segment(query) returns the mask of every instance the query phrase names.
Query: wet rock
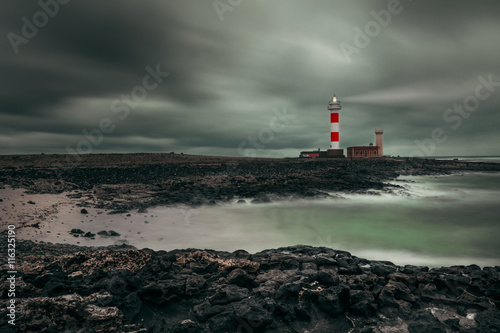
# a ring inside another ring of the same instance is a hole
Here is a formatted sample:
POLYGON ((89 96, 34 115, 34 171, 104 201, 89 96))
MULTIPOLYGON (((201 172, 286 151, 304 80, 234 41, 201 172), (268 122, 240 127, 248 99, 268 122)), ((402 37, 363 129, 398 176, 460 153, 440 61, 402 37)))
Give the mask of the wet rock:
POLYGON ((238 268, 230 272, 228 276, 227 277, 228 282, 232 284, 235 284, 241 287, 245 287, 248 288, 252 286, 253 279, 249 276, 247 272, 243 270, 238 268))
POLYGON ((401 304, 396 301, 401 300, 409 302, 416 302, 416 297, 412 294, 410 290, 404 283, 400 282, 393 281, 391 280, 382 290, 378 298, 378 304, 382 306, 382 307, 387 306, 398 306, 401 304))
POLYGON ((313 280, 324 286, 334 286, 339 284, 339 278, 337 275, 333 274, 323 271, 315 273, 311 276, 311 280, 313 280))
POLYGON ((125 319, 129 322, 134 322, 139 315, 142 308, 142 303, 140 297, 139 297, 137 292, 135 292, 128 294, 123 300, 122 307, 122 311, 125 319))
POLYGON ((233 305, 234 314, 238 323, 236 331, 240 331, 243 329, 253 328, 252 332, 253 331, 262 331, 273 321, 272 315, 269 311, 253 298, 248 298, 234 304, 233 305))
POLYGON ((331 316, 337 316, 349 310, 351 302, 350 295, 350 289, 346 286, 335 286, 318 292, 317 298, 315 301, 319 308, 331 316))
POLYGON ((227 310, 227 308, 223 306, 219 305, 212 305, 209 301, 205 301, 198 305, 195 305, 193 308, 194 313, 198 319, 198 320, 202 321, 206 321, 210 318, 227 310))
POLYGON ((233 311, 231 307, 227 306, 224 312, 222 312, 212 317, 208 321, 208 332, 237 332, 238 322, 234 319, 233 315, 233 311))
POLYGON ((309 285, 309 279, 305 277, 301 276, 293 276, 286 281, 286 282, 282 284, 276 292, 275 297, 279 299, 285 300, 290 299, 297 299, 299 295, 303 288, 307 288, 309 285))
POLYGON ((97 282, 96 285, 97 286, 108 291, 111 295, 124 297, 137 290, 141 284, 139 279, 127 269, 119 269, 108 272, 108 274, 97 282))
POLYGON ((301 264, 301 269, 304 270, 317 270, 318 268, 317 264, 316 264, 312 262, 304 262, 302 263, 301 264))
POLYGON ((415 319, 411 320, 408 325, 408 331, 411 333, 445 333, 447 332, 445 324, 442 323, 436 318, 427 310, 421 310, 418 314, 415 319))
POLYGON ((498 305, 500 305, 500 281, 497 281, 487 288, 485 293, 487 297, 492 298, 494 302, 498 305))
POLYGON ((257 287, 252 290, 253 293, 257 295, 261 296, 265 298, 269 298, 273 297, 280 286, 280 283, 276 281, 267 281, 262 283, 257 287))
POLYGON ((375 261, 371 263, 371 269, 373 273, 379 276, 386 276, 397 271, 397 268, 393 263, 389 262, 377 261, 375 261))
MULTIPOLYGON (((497 268, 456 267, 427 270, 423 268, 401 267, 354 257, 345 252, 306 246, 296 246, 264 251, 254 254, 239 250, 231 253, 207 250, 182 250, 166 251, 138 250, 127 247, 91 248, 36 243, 19 240, 16 244, 22 256, 16 287, 21 296, 23 317, 20 321, 20 331, 145 332, 241 332, 347 332, 351 330, 362 332, 494 332, 500 329, 500 313, 495 302, 498 292, 498 272, 497 268), (340 268, 349 270, 350 274, 341 274, 340 268)), ((8 291, 5 271, 0 281, 0 289, 8 291)), ((0 330, 6 328, 6 321, 0 321, 0 330)))
POLYGON ((95 234, 90 232, 88 232, 84 234, 83 237, 91 238, 95 237, 95 234))
POLYGON ((80 213, 83 214, 88 214, 88 213, 87 209, 83 208, 84 209, 81 209, 80 213))
POLYGON ((376 313, 375 300, 372 293, 368 291, 360 290, 351 290, 350 294, 351 298, 351 303, 352 303, 350 311, 354 314, 360 315, 364 317, 371 317, 376 313))
POLYGON ((180 296, 184 293, 185 285, 185 281, 173 280, 163 280, 161 281, 153 282, 143 287, 139 292, 140 298, 146 301, 159 305, 165 304, 167 302, 180 299, 180 296))
POLYGON ((326 265, 337 266, 340 264, 334 258, 324 255, 317 255, 314 259, 314 263, 318 266, 324 266, 326 265))
POLYGON ((404 274, 399 272, 397 272, 388 275, 389 279, 397 282, 401 282, 405 284, 408 288, 409 287, 412 292, 414 291, 416 287, 417 281, 416 277, 413 275, 404 274))
POLYGON ((237 258, 243 259, 250 260, 251 256, 252 255, 248 252, 244 250, 240 249, 233 252, 234 257, 237 258))
POLYGON ((478 323, 478 332, 500 332, 500 312, 496 309, 488 309, 478 313, 474 316, 474 320, 478 323))
POLYGON ((84 234, 85 232, 83 230, 79 229, 71 229, 70 233, 75 234, 84 234))
POLYGON ((239 301, 247 297, 248 297, 249 293, 248 289, 239 287, 234 285, 228 285, 223 287, 219 290, 212 296, 208 299, 211 305, 222 305, 227 304, 233 302, 239 301))
POLYGON ((117 232, 112 230, 109 230, 109 236, 114 237, 120 236, 121 235, 117 232))
POLYGON ((425 266, 419 266, 409 265, 405 265, 402 270, 402 273, 407 274, 414 274, 422 272, 428 272, 429 270, 429 268, 425 266))
POLYGON ((186 283, 185 290, 186 294, 191 296, 194 295, 201 293, 206 284, 206 280, 204 277, 195 275, 191 276, 186 279, 186 283))

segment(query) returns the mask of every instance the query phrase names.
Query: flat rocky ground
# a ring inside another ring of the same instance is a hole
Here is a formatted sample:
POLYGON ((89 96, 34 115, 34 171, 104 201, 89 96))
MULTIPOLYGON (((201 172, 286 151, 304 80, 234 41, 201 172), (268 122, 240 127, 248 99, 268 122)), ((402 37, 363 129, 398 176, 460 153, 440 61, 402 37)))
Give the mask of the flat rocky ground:
POLYGON ((93 154, 89 155, 0 155, 0 184, 27 189, 29 193, 53 193, 72 192, 69 197, 78 201, 79 206, 111 209, 120 212, 160 205, 185 204, 192 205, 211 204, 239 199, 267 202, 275 198, 296 198, 324 196, 329 192, 366 192, 373 189, 390 191, 393 186, 386 183, 400 175, 446 174, 454 172, 481 171, 500 171, 500 164, 490 163, 473 163, 424 159, 401 159, 391 158, 358 160, 336 159, 277 159, 220 157, 174 154, 93 154))

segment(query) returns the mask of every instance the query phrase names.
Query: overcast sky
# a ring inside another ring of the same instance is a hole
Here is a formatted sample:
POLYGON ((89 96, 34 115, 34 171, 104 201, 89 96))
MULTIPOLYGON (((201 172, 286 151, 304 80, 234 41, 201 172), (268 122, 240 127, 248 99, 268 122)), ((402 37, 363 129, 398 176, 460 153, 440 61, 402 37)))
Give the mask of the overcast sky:
POLYGON ((87 152, 176 152, 217 155, 297 156, 300 150, 329 148, 330 128, 327 105, 334 92, 342 102, 340 148, 374 142, 374 128, 384 128, 384 153, 395 155, 500 155, 500 2, 455 0, 348 1, 334 0, 303 1, 293 0, 140 0, 57 0, 42 0, 46 9, 35 1, 9 1, 0 12, 1 55, 0 60, 0 154, 87 152))

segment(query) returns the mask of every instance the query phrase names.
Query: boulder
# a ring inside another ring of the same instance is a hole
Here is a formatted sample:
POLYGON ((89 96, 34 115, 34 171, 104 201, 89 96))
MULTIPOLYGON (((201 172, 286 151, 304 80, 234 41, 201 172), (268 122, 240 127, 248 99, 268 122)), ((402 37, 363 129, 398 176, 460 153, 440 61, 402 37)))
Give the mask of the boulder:
POLYGON ((350 291, 347 286, 336 286, 320 291, 318 294, 316 302, 319 308, 331 316, 337 316, 349 310, 351 304, 350 291))
POLYGON ((237 268, 230 272, 227 277, 228 283, 233 284, 235 284, 241 287, 244 287, 249 288, 252 286, 253 278, 249 276, 249 274, 245 271, 239 268, 237 268))

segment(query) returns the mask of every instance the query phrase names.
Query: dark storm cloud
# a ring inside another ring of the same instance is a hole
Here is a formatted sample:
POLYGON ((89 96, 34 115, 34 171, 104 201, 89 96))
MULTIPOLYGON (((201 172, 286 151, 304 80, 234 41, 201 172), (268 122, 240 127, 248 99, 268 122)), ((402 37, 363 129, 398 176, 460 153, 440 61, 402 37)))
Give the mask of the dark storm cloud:
POLYGON ((390 22, 348 61, 340 45, 346 43, 355 46, 356 27, 364 30, 367 24, 375 20, 372 12, 386 11, 390 1, 372 1, 364 3, 339 1, 246 1, 219 16, 211 1, 72 1, 59 7, 59 12, 26 44, 19 44, 19 54, 15 53, 6 35, 11 32, 21 35, 22 17, 31 20, 40 7, 36 2, 14 2, 0 12, 2 53, 0 57, 0 153, 51 152, 66 152, 66 145, 75 148, 85 137, 81 132, 99 129, 100 120, 107 118, 113 122, 114 130, 104 135, 102 142, 93 146, 91 151, 181 151, 195 153, 240 155, 239 146, 269 130, 275 109, 286 110, 295 116, 282 130, 273 132, 272 140, 257 141, 259 156, 294 155, 301 149, 327 149, 329 133, 327 102, 335 91, 344 104, 341 119, 341 146, 367 144, 374 140, 373 128, 384 127, 387 153, 409 155, 418 141, 427 140, 436 127, 445 129, 449 140, 437 146, 435 154, 457 153, 462 154, 500 153, 494 146, 478 149, 478 142, 493 142, 499 139, 498 124, 499 87, 455 129, 443 117, 447 109, 474 93, 480 76, 500 81, 500 66, 497 59, 500 49, 500 5, 494 1, 400 1, 400 13, 391 15, 390 22), (147 66, 154 69, 158 64, 169 75, 135 107, 129 107, 127 117, 113 111, 113 104, 143 84, 147 66))

